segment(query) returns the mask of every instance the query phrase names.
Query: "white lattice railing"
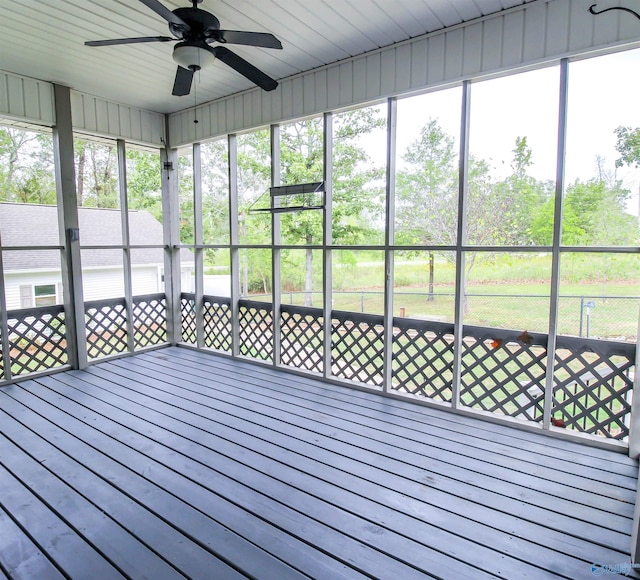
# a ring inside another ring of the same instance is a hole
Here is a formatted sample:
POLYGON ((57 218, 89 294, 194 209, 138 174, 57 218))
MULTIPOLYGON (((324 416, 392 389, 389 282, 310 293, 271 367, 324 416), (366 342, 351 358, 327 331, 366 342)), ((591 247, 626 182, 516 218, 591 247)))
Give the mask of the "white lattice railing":
POLYGON ((2 343, 0 343, 0 382, 8 382, 13 378, 33 373, 66 366, 68 362, 64 306, 59 305, 7 311, 7 334, 8 352, 2 352, 2 343))
MULTIPOLYGON (((628 439, 634 376, 635 344, 561 336, 557 340, 555 358, 551 420, 554 425, 605 437, 623 440, 628 439)), ((462 344, 459 391, 461 406, 527 421, 541 422, 543 417, 547 363, 547 334, 474 326, 465 326, 462 344)), ((394 317, 390 390, 451 404, 453 390, 454 326, 448 323, 394 317)), ((331 322, 331 376, 380 387, 384 379, 384 321, 383 316, 333 310, 331 322)), ((324 373, 323 313, 321 309, 282 304, 279 323, 281 356, 281 364, 318 373, 324 373)), ((241 299, 239 311, 239 351, 242 355, 268 361, 273 359, 272 304, 241 299)), ((207 346, 230 352, 232 331, 230 301, 222 298, 205 297, 205 342, 207 346)), ((182 295, 182 339, 195 344, 196 330, 194 300, 193 295, 182 295)))
MULTIPOLYGON (((167 343, 167 311, 165 295, 160 293, 133 297, 131 311, 132 319, 129 325, 125 298, 85 302, 85 321, 87 352, 89 360, 96 360, 104 357, 167 343), (129 332, 133 332, 133 342, 129 341, 129 332)), ((62 368, 69 364, 65 313, 63 305, 49 306, 15 310, 7 312, 7 340, 0 340, 0 384, 34 373, 62 368)))
POLYGON ((88 360, 94 360, 130 351, 129 331, 133 331, 133 347, 136 351, 141 348, 167 343, 167 326, 166 299, 165 294, 157 294, 134 297, 132 301, 132 321, 129 325, 125 298, 121 298, 97 300, 85 303, 85 318, 87 349, 88 360))

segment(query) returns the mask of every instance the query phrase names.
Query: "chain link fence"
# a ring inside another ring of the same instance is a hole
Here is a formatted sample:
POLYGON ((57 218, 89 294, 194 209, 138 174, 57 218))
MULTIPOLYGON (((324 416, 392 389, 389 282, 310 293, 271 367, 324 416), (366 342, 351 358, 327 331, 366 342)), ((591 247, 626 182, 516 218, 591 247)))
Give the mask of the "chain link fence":
MULTIPOLYGON (((640 305, 640 296, 612 296, 570 295, 559 297, 558 320, 558 333, 563 335, 633 342, 637 340, 640 305)), ((469 294, 465 297, 464 312, 464 324, 509 329, 518 329, 547 333, 549 326, 550 296, 537 295, 469 294)), ((453 322, 455 309, 455 295, 451 293, 410 292, 396 291, 394 295, 394 316, 449 322, 453 322)), ((374 314, 382 314, 384 310, 384 294, 379 291, 334 291, 332 295, 332 307, 337 310, 374 314)), ((282 293, 282 303, 303 306, 323 307, 323 297, 321 292, 306 293, 299 290, 282 293)))

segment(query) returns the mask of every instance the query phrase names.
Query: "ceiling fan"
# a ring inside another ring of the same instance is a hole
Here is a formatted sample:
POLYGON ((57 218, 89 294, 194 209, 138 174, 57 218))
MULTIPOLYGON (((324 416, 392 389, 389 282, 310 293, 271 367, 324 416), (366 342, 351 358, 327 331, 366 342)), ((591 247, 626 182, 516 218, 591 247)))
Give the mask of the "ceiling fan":
POLYGON ((282 49, 282 44, 274 35, 267 33, 226 30, 220 29, 220 22, 214 15, 196 6, 203 0, 190 0, 194 6, 179 8, 171 11, 157 0, 139 0, 168 22, 169 29, 173 37, 163 36, 128 38, 85 42, 85 45, 94 47, 138 43, 180 41, 174 47, 173 58, 178 64, 172 95, 183 96, 190 93, 194 73, 204 67, 212 63, 217 58, 266 91, 273 91, 279 85, 276 81, 244 59, 224 46, 209 47, 209 43, 236 44, 276 49, 282 49))

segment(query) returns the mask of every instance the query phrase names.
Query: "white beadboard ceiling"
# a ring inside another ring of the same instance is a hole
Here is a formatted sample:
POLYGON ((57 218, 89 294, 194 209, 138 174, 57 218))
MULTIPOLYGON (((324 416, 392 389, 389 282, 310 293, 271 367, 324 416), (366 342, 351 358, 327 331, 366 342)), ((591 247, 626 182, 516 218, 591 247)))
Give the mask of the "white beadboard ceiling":
MULTIPOLYGON (((175 97, 171 95, 176 68, 171 56, 174 43, 139 44, 92 48, 84 46, 83 41, 142 36, 170 35, 165 21, 138 0, 0 0, 3 28, 0 38, 0 70, 66 85, 76 90, 125 104, 161 113, 169 113, 192 107, 195 102, 194 89, 189 96, 175 97)), ((411 38, 452 26, 523 4, 531 0, 205 0, 198 6, 216 15, 224 29, 270 32, 282 41, 283 51, 228 45, 231 49, 277 80, 411 38)), ((198 105, 254 87, 248 80, 217 61, 213 66, 195 75, 194 84, 198 105)), ((190 5, 187 0, 161 0, 169 10, 190 5)))

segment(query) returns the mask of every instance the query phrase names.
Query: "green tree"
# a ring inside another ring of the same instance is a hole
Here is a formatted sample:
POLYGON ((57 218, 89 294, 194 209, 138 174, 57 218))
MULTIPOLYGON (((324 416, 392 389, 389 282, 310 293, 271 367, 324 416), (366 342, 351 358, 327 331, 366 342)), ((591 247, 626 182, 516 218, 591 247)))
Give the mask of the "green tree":
MULTIPOLYGON (((625 211, 630 193, 615 176, 605 172, 599 161, 597 176, 587 181, 578 180, 567 186, 563 202, 562 245, 612 246, 625 245, 634 245, 638 237, 637 219, 625 211)), ((554 200, 550 199, 536 210, 531 226, 532 239, 537 243, 551 246, 553 233, 554 200)))
MULTIPOLYGON (((333 159, 333 215, 332 230, 333 242, 339 244, 356 244, 362 242, 372 230, 372 224, 379 220, 380 198, 383 192, 379 182, 383 174, 381 169, 372 166, 368 155, 362 146, 362 140, 385 124, 385 119, 380 116, 376 108, 363 108, 336 115, 334 126, 333 159)), ((322 119, 316 118, 287 125, 281 129, 281 178, 283 186, 321 181, 323 177, 323 128, 322 119)), ((323 224, 321 211, 315 210, 281 214, 283 241, 290 243, 302 243, 308 246, 320 244, 322 240, 323 224)), ((314 272, 313 249, 306 248, 304 270, 305 305, 310 306, 314 272)), ((288 202, 293 205, 305 205, 304 196, 295 196, 288 202)))
POLYGON ((621 167, 625 165, 640 167, 640 128, 636 128, 619 126, 614 131, 617 139, 615 149, 620 153, 621 157, 617 159, 615 163, 616 167, 621 167))
MULTIPOLYGON (((409 145, 402 156, 405 166, 397 175, 396 190, 396 228, 395 243, 401 245, 455 245, 457 229, 458 169, 457 156, 453 137, 446 134, 435 119, 430 119, 426 125, 421 129, 419 137, 409 145)), ((434 274, 434 252, 429 250, 429 300, 433 300, 434 274)))
POLYGON ((56 204, 56 190, 54 178, 53 155, 53 146, 51 136, 45 133, 40 133, 14 128, 0 128, 0 200, 24 203, 56 204))
POLYGON ((534 242, 531 229, 533 218, 540 207, 551 197, 552 185, 539 181, 528 173, 529 168, 533 163, 533 154, 525 136, 516 138, 511 165, 512 173, 502 180, 494 181, 491 175, 491 169, 484 160, 471 158, 469 164, 470 186, 468 206, 468 242, 475 245, 506 245, 511 246, 528 245, 534 242))
MULTIPOLYGON (((342 113, 335 123, 333 169, 333 243, 354 244, 366 239, 375 221, 379 221, 382 169, 373 167, 362 145, 362 139, 385 123, 375 109, 368 108, 342 113)), ((250 213, 250 209, 269 207, 270 165, 270 134, 265 130, 239 136, 238 141, 238 169, 240 236, 244 243, 270 243, 271 221, 269 213, 250 213)), ((323 179, 323 134, 322 119, 316 118, 290 124, 281 128, 280 156, 281 160, 280 175, 283 186, 319 181, 323 179)), ((285 243, 315 245, 322 243, 323 224, 321 211, 301 211, 281 214, 282 239, 285 243)), ((257 252, 247 252, 243 271, 249 270, 262 280, 270 279, 271 262, 257 252)), ((308 248, 305 252, 305 302, 310 304, 314 272, 313 251, 308 248)), ((293 196, 286 201, 290 205, 301 205, 306 200, 293 196)), ((243 288, 251 286, 251 281, 243 281, 243 288)))
POLYGON ((401 156, 406 165, 397 173, 396 188, 396 245, 455 245, 457 232, 458 162, 453 138, 445 133, 436 120, 432 119, 421 129, 419 137, 410 144, 401 156))
MULTIPOLYGON (((459 173, 458 158, 453 137, 446 134, 436 119, 430 119, 421 130, 417 139, 408 146, 402 157, 404 164, 397 174, 396 203, 396 244, 454 246, 457 240, 459 173)), ((486 160, 470 155, 468 162, 468 190, 466 225, 466 243, 472 245, 520 245, 532 243, 532 217, 549 196, 550 187, 540 182, 528 174, 528 169, 532 164, 533 154, 526 137, 517 137, 513 151, 512 172, 506 179, 496 181, 493 177, 491 167, 486 160)), ((470 252, 466 260, 467 277, 478 259, 478 253, 470 252)), ((430 259, 430 289, 433 284, 433 261, 430 259)), ((445 259, 452 260, 452 253, 444 252, 445 259)))
POLYGON ((127 174, 127 201, 130 210, 145 210, 152 214, 157 220, 162 222, 162 193, 160 155, 156 152, 149 152, 128 147, 126 156, 127 174))
MULTIPOLYGON (((251 213, 250 210, 256 208, 268 208, 270 203, 268 192, 271 181, 271 162, 270 133, 268 128, 238 136, 237 144, 238 202, 240 243, 249 244, 269 244, 271 240, 271 219, 268 213, 251 213)), ((241 292, 246 296, 251 288, 264 294, 271 291, 271 253, 258 250, 243 250, 240 254, 241 280, 241 292)))
MULTIPOLYGON (((229 243, 230 239, 229 222, 229 189, 228 166, 228 153, 226 140, 219 140, 202 145, 202 202, 203 224, 203 238, 206 244, 229 243)), ((212 264, 215 258, 215 250, 207 251, 206 258, 207 263, 212 264)))
POLYGON ((189 152, 178 156, 178 199, 180 242, 184 244, 194 244, 194 222, 195 218, 194 211, 194 195, 193 172, 193 157, 190 151, 189 152))
POLYGON ((551 198, 554 187, 553 182, 545 183, 528 174, 528 169, 533 163, 533 153, 527 142, 527 136, 516 138, 515 148, 513 149, 512 174, 506 178, 500 186, 505 189, 505 202, 506 206, 502 229, 502 242, 512 245, 528 245, 535 242, 532 235, 532 222, 538 208, 551 198))
POLYGON ((76 139, 74 145, 76 180, 76 192, 78 206, 106 208, 114 208, 118 206, 118 176, 117 155, 115 146, 102 144, 95 141, 76 139))

